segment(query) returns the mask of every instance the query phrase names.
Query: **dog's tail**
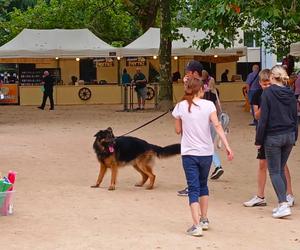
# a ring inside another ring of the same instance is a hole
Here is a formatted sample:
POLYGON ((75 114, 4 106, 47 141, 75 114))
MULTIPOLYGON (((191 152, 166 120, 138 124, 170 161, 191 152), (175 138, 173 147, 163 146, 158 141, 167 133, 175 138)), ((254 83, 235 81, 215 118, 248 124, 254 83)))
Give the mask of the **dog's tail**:
POLYGON ((180 150, 181 147, 180 144, 174 144, 163 147, 162 147, 155 145, 152 144, 151 146, 153 151, 157 154, 157 157, 162 158, 168 157, 171 156, 178 154, 180 154, 181 151, 180 150))

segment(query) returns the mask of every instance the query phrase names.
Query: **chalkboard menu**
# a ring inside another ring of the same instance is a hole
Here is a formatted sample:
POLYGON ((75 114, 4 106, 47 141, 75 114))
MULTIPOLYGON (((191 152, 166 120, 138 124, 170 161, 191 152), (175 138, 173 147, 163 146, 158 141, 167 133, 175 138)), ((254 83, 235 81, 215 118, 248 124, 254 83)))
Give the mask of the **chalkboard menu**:
POLYGON ((56 83, 60 81, 61 79, 61 72, 60 68, 52 68, 46 69, 48 68, 43 68, 41 69, 37 69, 25 70, 25 69, 20 71, 20 74, 19 81, 21 85, 40 85, 41 81, 42 83, 42 78, 44 71, 49 71, 50 75, 54 78, 55 82, 56 83))

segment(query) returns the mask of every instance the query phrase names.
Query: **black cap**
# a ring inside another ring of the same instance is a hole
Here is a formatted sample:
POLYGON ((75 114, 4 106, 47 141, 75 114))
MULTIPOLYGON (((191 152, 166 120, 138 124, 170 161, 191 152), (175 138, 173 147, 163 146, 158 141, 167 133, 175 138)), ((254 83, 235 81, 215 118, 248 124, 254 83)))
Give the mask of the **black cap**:
POLYGON ((192 61, 191 61, 187 64, 186 69, 187 71, 191 71, 193 72, 197 71, 201 77, 202 74, 203 66, 200 62, 194 60, 192 61))

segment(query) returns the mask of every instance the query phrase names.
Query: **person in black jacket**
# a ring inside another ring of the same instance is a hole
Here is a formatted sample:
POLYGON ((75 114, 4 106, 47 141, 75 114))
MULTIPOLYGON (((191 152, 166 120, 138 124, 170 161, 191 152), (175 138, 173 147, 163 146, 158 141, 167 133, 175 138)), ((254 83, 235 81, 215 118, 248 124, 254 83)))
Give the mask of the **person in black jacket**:
POLYGON ((264 91, 261 97, 261 113, 256 133, 255 145, 259 146, 264 145, 265 147, 265 152, 268 164, 268 168, 271 181, 278 199, 279 204, 278 207, 273 210, 273 218, 279 218, 291 215, 291 210, 287 202, 286 195, 286 178, 284 173, 284 169, 289 156, 298 136, 297 109, 296 99, 294 97, 293 91, 286 87, 284 83, 288 80, 288 76, 285 70, 282 66, 274 66, 271 71, 271 86, 264 91))
POLYGON ((49 97, 50 103, 50 110, 54 110, 54 106, 53 93, 54 80, 52 76, 50 75, 48 71, 44 71, 43 80, 42 82, 43 86, 43 98, 41 106, 38 107, 38 108, 43 110, 45 106, 47 98, 49 97))

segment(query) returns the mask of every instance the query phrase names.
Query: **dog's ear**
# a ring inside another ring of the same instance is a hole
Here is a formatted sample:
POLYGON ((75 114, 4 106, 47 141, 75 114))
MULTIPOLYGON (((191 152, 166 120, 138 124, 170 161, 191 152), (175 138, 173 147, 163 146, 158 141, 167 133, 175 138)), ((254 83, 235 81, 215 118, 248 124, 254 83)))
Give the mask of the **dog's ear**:
POLYGON ((99 131, 93 136, 96 137, 100 136, 100 133, 103 131, 101 130, 99 131))
POLYGON ((111 127, 109 127, 108 126, 107 131, 109 131, 113 139, 115 137, 113 133, 113 131, 111 127))

